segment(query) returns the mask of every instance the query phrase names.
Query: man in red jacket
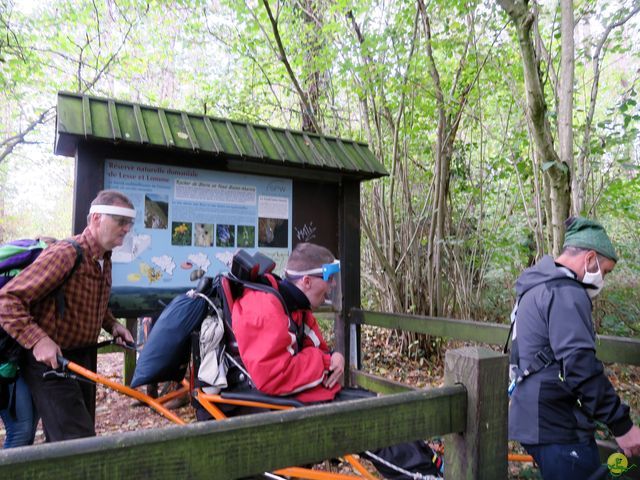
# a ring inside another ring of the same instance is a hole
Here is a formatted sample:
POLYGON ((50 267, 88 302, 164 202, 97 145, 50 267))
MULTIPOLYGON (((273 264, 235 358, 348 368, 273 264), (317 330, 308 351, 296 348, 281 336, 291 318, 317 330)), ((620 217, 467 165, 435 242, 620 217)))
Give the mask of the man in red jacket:
POLYGON ((287 262, 284 279, 277 286, 284 302, 271 293, 246 289, 244 295, 234 303, 232 314, 234 330, 242 360, 255 385, 261 392, 271 395, 293 395, 302 402, 331 401, 341 389, 345 361, 342 353, 330 351, 319 329, 317 321, 311 311, 325 303, 334 286, 337 291, 339 263, 326 248, 310 243, 302 243, 295 248, 287 262))
MULTIPOLYGON (((328 302, 335 304, 340 301, 340 264, 327 248, 310 243, 301 243, 294 248, 287 262, 284 279, 273 286, 279 291, 281 297, 269 292, 246 288, 242 296, 234 302, 232 310, 233 328, 241 359, 256 388, 264 393, 275 396, 294 396, 297 400, 307 403, 337 401, 376 396, 370 391, 359 389, 342 389, 345 361, 342 353, 330 351, 320 331, 317 321, 311 311, 328 302)), ((368 454, 380 472, 390 479, 405 479, 416 478, 415 473, 434 475, 441 474, 441 462, 425 442, 417 441, 388 447, 368 454), (391 467, 379 461, 379 457, 396 466, 391 467)))

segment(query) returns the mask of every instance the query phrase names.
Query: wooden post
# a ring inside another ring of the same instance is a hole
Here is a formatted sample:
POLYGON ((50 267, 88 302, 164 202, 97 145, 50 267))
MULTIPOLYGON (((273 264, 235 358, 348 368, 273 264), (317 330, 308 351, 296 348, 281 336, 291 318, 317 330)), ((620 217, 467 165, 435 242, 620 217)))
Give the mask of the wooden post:
MULTIPOLYGON (((124 363, 123 380, 125 385, 129 386, 131 383, 136 365, 136 352, 132 350, 126 349, 124 352, 124 363)), ((132 334, 134 338, 134 342, 138 341, 137 340, 137 318, 126 318, 126 327, 132 334)))
MULTIPOLYGON (((353 368, 360 368, 360 326, 352 325, 349 320, 351 309, 360 308, 360 183, 356 181, 344 181, 341 186, 339 209, 339 253, 341 264, 342 294, 343 294, 342 311, 336 316, 335 335, 336 350, 342 352, 345 357, 345 372, 349 372, 353 368)), ((345 381, 350 383, 350 377, 346 374, 345 381)))
POLYGON ((494 480, 507 478, 507 447, 508 397, 507 393, 508 381, 508 363, 507 356, 482 347, 467 347, 447 352, 445 359, 445 385, 463 384, 467 390, 467 411, 466 428, 464 432, 445 435, 445 471, 448 478, 475 480, 494 480))
POLYGON ((104 154, 100 149, 86 142, 79 142, 75 160, 74 198, 73 203, 72 230, 73 234, 80 234, 87 225, 87 216, 89 212, 91 202, 100 190, 104 189, 104 154))

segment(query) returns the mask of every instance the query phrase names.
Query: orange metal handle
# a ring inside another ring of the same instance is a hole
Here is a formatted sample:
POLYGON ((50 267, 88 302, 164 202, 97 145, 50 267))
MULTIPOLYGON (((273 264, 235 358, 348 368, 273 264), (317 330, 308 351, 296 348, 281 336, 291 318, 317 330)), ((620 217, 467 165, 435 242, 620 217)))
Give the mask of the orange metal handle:
POLYGON ((521 454, 509 453, 508 456, 508 461, 513 462, 520 462, 525 463, 530 462, 532 463, 534 461, 532 456, 531 455, 521 454))
POLYGON ((262 408, 272 410, 287 410, 295 408, 291 406, 273 404, 250 400, 243 400, 223 398, 223 397, 217 394, 208 394, 201 390, 203 389, 197 389, 197 398, 211 402, 242 406, 262 408))
POLYGON ((166 418, 179 425, 186 425, 186 422, 165 407, 155 399, 137 390, 120 384, 87 369, 73 362, 63 359, 64 361, 60 363, 71 371, 95 382, 104 385, 147 404, 166 418))
MULTIPOLYGON (((355 478, 362 478, 360 477, 354 477, 353 475, 322 471, 298 467, 289 467, 274 471, 275 474, 296 478, 310 480, 352 480, 355 478)), ((377 477, 373 477, 369 476, 368 479, 378 480, 377 477)))

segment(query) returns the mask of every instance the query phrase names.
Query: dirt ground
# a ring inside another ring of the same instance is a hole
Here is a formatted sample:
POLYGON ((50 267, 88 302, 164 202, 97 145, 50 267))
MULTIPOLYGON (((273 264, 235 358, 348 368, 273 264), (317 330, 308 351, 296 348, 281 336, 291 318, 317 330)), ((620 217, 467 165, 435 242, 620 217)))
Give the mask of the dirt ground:
MULTIPOLYGON (((149 407, 138 401, 98 384, 96 398, 96 434, 102 435, 162 427, 173 425, 172 422, 158 414, 149 407)), ((113 353, 98 356, 98 372, 112 380, 122 383, 123 363, 123 354, 113 353)), ((195 421, 195 415, 193 409, 188 404, 174 410, 177 415, 189 423, 195 421)))

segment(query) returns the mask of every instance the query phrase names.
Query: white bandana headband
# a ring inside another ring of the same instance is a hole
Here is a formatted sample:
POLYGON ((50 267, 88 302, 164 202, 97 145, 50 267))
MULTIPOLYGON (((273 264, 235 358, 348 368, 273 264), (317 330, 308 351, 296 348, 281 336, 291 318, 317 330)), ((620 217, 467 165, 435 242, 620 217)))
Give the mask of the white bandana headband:
POLYGON ((308 275, 313 275, 322 274, 324 280, 327 281, 332 274, 340 273, 340 261, 336 259, 331 263, 327 264, 323 264, 321 267, 302 271, 285 270, 285 275, 292 277, 300 277, 308 275))
POLYGON ((118 215, 126 217, 134 218, 136 217, 136 213, 135 209, 130 208, 126 207, 122 207, 113 205, 94 205, 90 207, 90 214, 94 213, 114 215, 118 215))

